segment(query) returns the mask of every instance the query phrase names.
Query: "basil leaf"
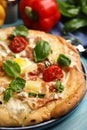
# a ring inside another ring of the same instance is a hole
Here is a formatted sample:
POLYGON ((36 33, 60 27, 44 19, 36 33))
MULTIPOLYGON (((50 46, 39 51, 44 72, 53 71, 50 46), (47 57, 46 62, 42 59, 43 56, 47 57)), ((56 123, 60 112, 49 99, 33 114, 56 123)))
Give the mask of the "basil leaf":
POLYGON ((80 5, 83 7, 87 6, 87 0, 81 0, 77 2, 80 2, 80 5))
POLYGON ((60 54, 57 61, 59 65, 64 66, 69 66, 71 63, 71 59, 63 54, 60 54))
POLYGON ((87 5, 83 7, 82 10, 85 15, 87 15, 87 5))
POLYGON ((44 98, 45 96, 45 94, 40 94, 39 92, 38 97, 40 98, 44 98))
POLYGON ((29 95, 29 97, 35 97, 44 98, 45 96, 45 94, 39 93, 39 94, 32 92, 30 92, 29 95))
POLYGON ((21 26, 17 26, 13 31, 12 34, 15 36, 22 36, 26 37, 28 34, 28 28, 27 28, 23 25, 19 25, 21 26))
POLYGON ((65 0, 66 3, 72 4, 77 6, 81 4, 80 3, 81 0, 80 1, 76 0, 65 0))
POLYGON ((58 0, 55 1, 58 3, 58 6, 62 15, 67 17, 71 17, 69 18, 77 16, 80 10, 80 9, 79 5, 78 7, 74 5, 67 3, 69 2, 65 2, 58 0))
POLYGON ((64 33, 66 34, 68 32, 72 32, 82 27, 83 27, 87 26, 87 18, 76 18, 72 20, 70 20, 70 21, 65 23, 64 28, 64 33))
POLYGON ((7 75, 15 77, 18 77, 21 71, 20 67, 15 61, 5 60, 7 61, 3 62, 3 68, 7 75))
POLYGON ((4 100, 7 102, 12 96, 13 92, 11 88, 7 88, 5 91, 4 96, 4 100))
POLYGON ((19 77, 18 77, 14 79, 13 79, 9 85, 9 86, 14 92, 18 92, 22 91, 22 90, 25 86, 26 81, 23 79, 19 77))
POLYGON ((56 81, 57 89, 60 93, 61 92, 64 90, 64 87, 59 80, 56 81))
POLYGON ((36 97, 37 95, 37 93, 31 92, 27 95, 29 95, 29 97, 36 97))
POLYGON ((40 42, 39 40, 34 49, 34 58, 36 62, 42 61, 45 60, 50 53, 51 49, 50 50, 50 45, 47 41, 41 40, 40 42))

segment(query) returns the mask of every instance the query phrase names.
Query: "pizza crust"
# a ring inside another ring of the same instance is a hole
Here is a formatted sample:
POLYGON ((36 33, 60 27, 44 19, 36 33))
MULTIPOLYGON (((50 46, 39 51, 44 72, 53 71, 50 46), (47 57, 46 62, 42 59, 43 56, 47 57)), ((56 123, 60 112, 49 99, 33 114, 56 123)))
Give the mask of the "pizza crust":
MULTIPOLYGON (((65 89, 63 95, 64 95, 63 98, 58 99, 57 101, 53 101, 48 103, 44 106, 35 110, 31 111, 27 103, 25 102, 21 102, 20 100, 13 97, 12 98, 9 102, 1 104, 0 107, 0 126, 25 126, 32 125, 45 121, 49 120, 53 118, 58 118, 66 114, 70 111, 77 105, 78 105, 80 101, 81 101, 85 94, 86 90, 86 83, 85 78, 83 72, 79 54, 78 53, 76 49, 69 43, 61 37, 59 36, 54 36, 50 34, 47 34, 43 32, 31 30, 29 30, 29 36, 32 37, 32 36, 37 37, 42 37, 46 40, 54 44, 54 42, 58 42, 60 46, 61 52, 66 53, 68 52, 68 54, 72 52, 73 52, 73 55, 76 61, 76 66, 75 66, 71 69, 70 69, 69 73, 69 77, 67 82, 65 86, 65 89), (78 71, 78 67, 79 69, 81 71, 78 71), (16 107, 17 105, 17 108, 13 108, 16 107), (22 109, 21 107, 22 105, 22 109), (64 49, 65 48, 67 49, 64 49)), ((9 28, 0 30, 0 32, 4 32, 6 35, 7 36, 10 34, 14 27, 9 28)), ((3 99, 3 95, 2 98, 0 95, 0 99, 3 99)))

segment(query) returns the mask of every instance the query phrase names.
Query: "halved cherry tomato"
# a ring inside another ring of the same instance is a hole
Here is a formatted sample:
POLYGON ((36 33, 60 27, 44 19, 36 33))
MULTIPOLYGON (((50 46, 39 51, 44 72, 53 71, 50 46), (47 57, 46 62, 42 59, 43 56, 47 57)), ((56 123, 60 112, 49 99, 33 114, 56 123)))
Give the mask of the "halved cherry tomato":
POLYGON ((53 65, 45 69, 45 71, 43 73, 43 79, 47 82, 53 81, 57 79, 60 80, 62 79, 63 75, 62 69, 56 65, 53 65))
POLYGON ((14 37, 14 38, 9 45, 9 47, 11 50, 12 51, 15 53, 18 53, 24 50, 26 47, 28 43, 26 39, 24 37, 20 36, 18 36, 14 37))

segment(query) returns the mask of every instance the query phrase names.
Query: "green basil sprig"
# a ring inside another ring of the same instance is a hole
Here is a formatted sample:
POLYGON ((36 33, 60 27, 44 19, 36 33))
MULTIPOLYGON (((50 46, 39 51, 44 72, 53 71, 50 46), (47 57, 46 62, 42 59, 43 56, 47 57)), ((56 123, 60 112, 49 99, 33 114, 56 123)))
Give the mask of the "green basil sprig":
POLYGON ((72 32, 82 27, 83 27, 87 26, 87 18, 85 19, 79 18, 75 18, 65 23, 64 28, 64 32, 65 34, 70 31, 71 32, 72 32))
POLYGON ((23 87, 24 88, 26 81, 18 76, 20 76, 20 74, 21 70, 19 65, 14 61, 7 60, 3 62, 3 68, 5 72, 8 76, 14 77, 14 78, 10 83, 8 87, 5 91, 4 96, 4 100, 7 101, 12 97, 13 93, 14 92, 18 92, 22 91, 23 87))
POLYGON ((58 58, 57 63, 62 66, 69 66, 71 63, 71 59, 63 54, 60 54, 58 58))
POLYGON ((14 92, 18 92, 22 91, 23 87, 24 89, 25 84, 25 80, 22 78, 18 77, 14 79, 13 79, 9 85, 9 86, 14 92))
POLYGON ((12 97, 13 94, 13 90, 11 88, 7 88, 5 91, 4 95, 4 99, 6 102, 10 100, 9 99, 12 97))
POLYGON ((28 28, 23 25, 21 25, 17 26, 13 31, 12 34, 15 36, 22 36, 26 37, 28 34, 28 28))
POLYGON ((50 53, 51 51, 50 45, 47 41, 41 40, 40 42, 39 40, 34 49, 34 56, 35 62, 37 62, 45 60, 50 53))
POLYGON ((80 7, 75 7, 75 5, 71 4, 70 5, 67 1, 67 3, 65 2, 59 1, 61 0, 56 0, 56 1, 58 4, 58 6, 62 15, 63 15, 70 18, 77 16, 80 10, 80 7))
POLYGON ((27 95, 30 97, 37 97, 37 93, 31 92, 27 95))
POLYGON ((31 92, 27 95, 30 97, 35 97, 44 98, 45 96, 45 94, 39 93, 38 94, 33 92, 31 92))
POLYGON ((4 96, 4 100, 7 101, 12 97, 14 91, 15 92, 21 92, 25 85, 26 81, 23 79, 19 77, 15 77, 17 78, 13 79, 9 85, 9 86, 5 91, 4 96))
POLYGON ((61 21, 62 21, 64 25, 64 29, 63 30, 64 34, 68 33, 69 32, 73 32, 79 29, 79 28, 86 27, 87 25, 87 0, 78 0, 80 1, 76 0, 56 0, 57 3, 59 8, 62 15, 62 17, 61 21))
POLYGON ((56 82, 58 92, 62 92, 64 89, 64 87, 58 79, 56 82))
POLYGON ((17 65, 19 64, 14 61, 8 60, 7 60, 3 62, 3 68, 5 72, 8 76, 17 77, 20 75, 21 69, 19 65, 17 65))

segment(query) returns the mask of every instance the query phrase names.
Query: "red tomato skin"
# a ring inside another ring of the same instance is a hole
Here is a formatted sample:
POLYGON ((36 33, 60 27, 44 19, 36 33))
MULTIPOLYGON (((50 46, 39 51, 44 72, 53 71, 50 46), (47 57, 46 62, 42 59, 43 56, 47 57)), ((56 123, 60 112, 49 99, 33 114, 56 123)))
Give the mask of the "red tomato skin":
POLYGON ((27 41, 24 37, 20 36, 18 36, 14 37, 14 38, 9 45, 9 49, 10 48, 12 52, 17 53, 18 53, 24 50, 26 47, 28 43, 27 41))
POLYGON ((45 69, 45 71, 43 73, 43 77, 44 81, 48 82, 53 81, 59 79, 57 80, 61 80, 63 77, 63 73, 61 68, 56 65, 53 65, 45 69))

